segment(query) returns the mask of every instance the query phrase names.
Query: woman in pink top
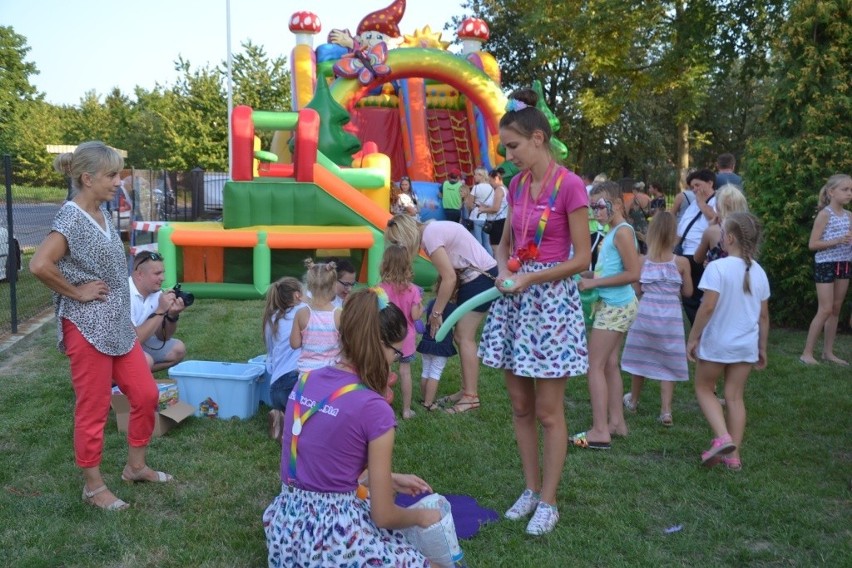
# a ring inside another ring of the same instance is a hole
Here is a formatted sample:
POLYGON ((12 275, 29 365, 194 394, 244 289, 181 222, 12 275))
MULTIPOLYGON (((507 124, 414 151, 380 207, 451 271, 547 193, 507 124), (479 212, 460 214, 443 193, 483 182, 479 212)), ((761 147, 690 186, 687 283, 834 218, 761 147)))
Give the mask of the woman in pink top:
POLYGON ((546 116, 536 108, 537 96, 533 90, 523 89, 511 95, 507 112, 500 121, 500 139, 506 150, 506 156, 521 172, 512 179, 507 193, 509 209, 501 240, 495 251, 499 269, 497 284, 503 296, 495 301, 483 330, 479 353, 486 365, 504 370, 505 381, 512 405, 514 427, 527 488, 505 514, 508 519, 518 520, 534 513, 526 528, 527 534, 540 535, 552 531, 559 517, 556 507, 556 495, 567 451, 568 436, 563 403, 567 377, 585 374, 588 368, 587 344, 580 297, 572 276, 586 269, 590 261, 590 240, 587 209, 588 197, 580 177, 555 163, 550 147, 552 131, 546 116), (543 468, 539 462, 537 421, 543 431, 543 468))
MULTIPOLYGON (((441 283, 436 293, 436 298, 429 324, 433 337, 443 322, 443 311, 458 286, 457 299, 458 305, 492 287, 497 274, 497 263, 474 237, 460 223, 449 221, 432 221, 422 224, 407 215, 397 215, 390 220, 386 232, 386 242, 404 247, 408 250, 410 262, 414 260, 422 247, 441 276, 441 283)), ((476 332, 490 306, 489 301, 468 312, 459 320, 454 329, 454 336, 460 354, 462 377, 462 390, 437 402, 454 404, 446 412, 454 414, 479 408, 478 385, 479 363, 477 355, 476 332)))

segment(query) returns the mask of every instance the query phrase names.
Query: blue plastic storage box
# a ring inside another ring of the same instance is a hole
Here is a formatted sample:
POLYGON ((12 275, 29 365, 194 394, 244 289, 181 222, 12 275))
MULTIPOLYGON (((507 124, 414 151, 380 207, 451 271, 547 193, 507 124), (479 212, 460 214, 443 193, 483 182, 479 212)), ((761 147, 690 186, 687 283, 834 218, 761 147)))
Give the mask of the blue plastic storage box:
POLYGON ((261 402, 272 408, 271 393, 271 377, 266 368, 266 360, 267 354, 263 354, 248 360, 248 363, 258 365, 263 368, 263 374, 258 385, 259 404, 261 402))
POLYGON ((169 369, 169 377, 177 382, 180 400, 184 401, 196 408, 196 415, 201 415, 226 419, 234 417, 245 419, 252 417, 258 411, 258 385, 264 370, 256 364, 190 360, 183 362, 169 369))

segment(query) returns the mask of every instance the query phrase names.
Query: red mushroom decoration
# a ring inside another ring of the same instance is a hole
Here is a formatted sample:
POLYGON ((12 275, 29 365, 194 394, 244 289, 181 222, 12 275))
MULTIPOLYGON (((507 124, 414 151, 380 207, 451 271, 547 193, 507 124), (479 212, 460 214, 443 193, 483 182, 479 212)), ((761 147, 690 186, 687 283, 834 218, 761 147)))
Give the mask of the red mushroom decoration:
POLYGON ((302 44, 313 45, 312 36, 321 31, 321 22, 319 18, 315 13, 308 11, 297 11, 291 17, 289 23, 289 30, 295 34, 297 45, 302 44))
POLYGON ((462 40, 463 54, 480 51, 482 44, 490 38, 490 31, 488 26, 485 21, 479 18, 469 17, 462 21, 457 30, 457 37, 462 40))

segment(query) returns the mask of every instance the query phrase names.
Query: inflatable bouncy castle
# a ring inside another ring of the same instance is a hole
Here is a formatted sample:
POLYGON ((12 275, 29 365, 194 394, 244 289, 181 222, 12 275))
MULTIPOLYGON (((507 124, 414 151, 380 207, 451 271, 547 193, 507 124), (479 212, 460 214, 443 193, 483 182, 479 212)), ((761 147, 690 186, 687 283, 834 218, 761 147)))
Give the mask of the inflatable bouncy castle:
MULTIPOLYGON (((392 4, 361 19, 354 36, 346 29, 331 29, 327 42, 314 48, 312 38, 323 30, 318 17, 309 11, 294 12, 288 25, 297 40, 291 56, 293 110, 284 113, 241 107, 234 108, 231 120, 233 162, 231 176, 224 189, 222 223, 171 223, 158 232, 158 245, 166 266, 166 286, 179 282, 199 297, 255 298, 263 296, 272 280, 284 275, 302 275, 302 258, 329 254, 350 257, 359 269, 359 282, 376 284, 389 214, 390 182, 409 175, 426 217, 442 215, 436 200, 437 187, 453 169, 470 176, 477 166, 496 167, 503 159, 497 154, 499 122, 507 101, 500 87, 500 73, 495 59, 481 48, 490 33, 486 22, 475 18, 465 19, 456 31, 464 49, 459 55, 447 51, 448 44, 427 26, 403 35, 398 25, 405 12, 405 0, 395 0, 392 4), (260 149, 258 131, 274 131, 271 148, 260 149)), ((432 285, 436 272, 423 257, 415 263, 415 279, 419 285, 432 285)))

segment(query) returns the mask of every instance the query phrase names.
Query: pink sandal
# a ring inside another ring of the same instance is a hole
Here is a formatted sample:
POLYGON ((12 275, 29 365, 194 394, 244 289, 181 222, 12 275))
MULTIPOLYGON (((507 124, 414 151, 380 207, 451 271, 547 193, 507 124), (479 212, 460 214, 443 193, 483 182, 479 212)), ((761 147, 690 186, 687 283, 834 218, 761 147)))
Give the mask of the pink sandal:
POLYGON ((722 462, 728 470, 734 471, 738 471, 742 469, 742 463, 740 458, 734 457, 726 456, 722 458, 722 462))
POLYGON ((736 446, 728 433, 723 436, 713 439, 710 449, 702 453, 702 465, 709 468, 714 466, 721 462, 724 456, 736 450, 736 446))

